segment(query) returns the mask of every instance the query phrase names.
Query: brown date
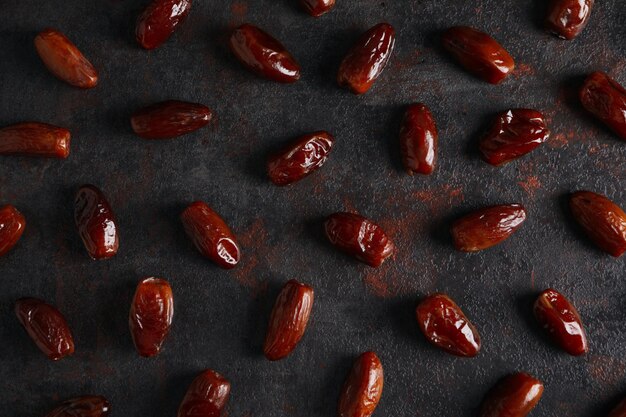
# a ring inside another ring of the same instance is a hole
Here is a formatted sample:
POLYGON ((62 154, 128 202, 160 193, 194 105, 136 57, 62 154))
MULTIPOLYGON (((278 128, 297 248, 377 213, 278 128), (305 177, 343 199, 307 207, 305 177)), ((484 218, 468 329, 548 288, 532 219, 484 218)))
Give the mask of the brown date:
POLYGON ((368 91, 376 80, 382 73, 388 62, 394 49, 395 41, 395 29, 390 25, 386 23, 381 23, 369 29, 361 36, 347 53, 340 65, 337 77, 337 81, 340 86, 344 86, 350 89, 354 94, 362 94, 368 91))
POLYGON ((343 386, 339 401, 338 412, 338 417, 368 417, 372 415, 379 402, 382 395, 384 382, 383 367, 377 355, 373 352, 365 352, 356 360, 343 386))
POLYGON ((174 309, 172 289, 166 280, 152 277, 142 280, 138 285, 131 306, 129 316, 129 327, 134 344, 140 356, 149 357, 156 356, 160 351, 171 327, 174 309))
POLYGON ((429 296, 418 305, 416 311, 416 315, 419 327, 430 343, 454 355, 466 357, 473 357, 477 355, 481 346, 480 336, 477 330, 454 301, 444 294, 437 293, 429 296))
POLYGON ((622 140, 626 140, 626 89, 606 74, 602 72, 594 72, 587 78, 582 87, 579 94, 582 105, 588 111, 616 133, 622 140))
POLYGON ((580 191, 571 195, 570 200, 570 208, 574 217, 584 230, 589 237, 599 248, 615 257, 620 257, 626 250, 626 213, 616 204, 604 196, 599 194, 587 191, 580 191))
POLYGON ((219 266, 225 269, 230 269, 235 267, 240 260, 241 252, 234 235, 222 218, 204 202, 198 201, 193 203, 182 212, 181 218, 185 231, 200 253, 214 262, 219 266))
POLYGON ((393 254, 395 247, 393 243, 382 229, 376 224, 370 220, 358 214, 343 212, 330 215, 326 220, 324 224, 325 233, 330 243, 339 249, 353 256, 360 261, 374 267, 380 266, 387 258, 393 254))
POLYGON ((81 186, 75 196, 75 221, 78 232, 90 257, 95 260, 110 258, 117 253, 119 246, 119 237, 117 223, 113 212, 103 193, 96 187, 90 184, 81 186))
POLYGON ((300 80, 300 66, 293 57, 279 41, 257 27, 249 24, 244 24, 235 29, 230 38, 229 45, 232 52, 235 56, 247 69, 256 74, 267 79, 284 83, 292 83, 300 80))
POLYGON ((45 29, 36 36, 34 41, 35 47, 40 57, 45 65, 51 73, 61 80, 73 86, 86 89, 95 87, 98 82, 98 72, 73 43, 59 31, 52 29, 45 29))
POLYGON ((442 38, 444 48, 468 71, 478 77, 492 84, 498 84, 514 70, 515 64, 513 59, 507 51, 495 40, 487 34, 470 27, 462 26, 449 28, 444 34, 442 38))
POLYGON ((438 132, 434 118, 428 107, 423 104, 414 104, 409 107, 405 113, 400 132, 400 143, 403 163, 405 168, 409 175, 416 173, 428 175, 432 173, 435 167, 437 150, 438 132))
POLYGON ((335 5, 335 0, 299 0, 302 6, 310 15, 314 17, 318 17, 330 11, 335 5))
POLYGON ((270 157, 267 165, 267 169, 270 180, 277 185, 282 186, 294 183, 302 179, 321 167, 325 163, 335 141, 334 137, 327 132, 323 131, 312 133, 300 137, 283 149, 270 157))
POLYGON ((570 40, 578 36, 588 23, 595 0, 550 0, 548 14, 545 21, 546 28, 551 32, 564 39, 570 40))
POLYGON ((35 122, 23 122, 4 127, 0 129, 0 155, 21 155, 43 157, 50 157, 63 159, 68 157, 70 152, 70 132, 66 129, 43 123, 35 122))
POLYGON ((190 11, 192 4, 192 0, 153 0, 138 17, 136 24, 135 36, 137 41, 141 47, 148 50, 155 49, 169 39, 179 25, 183 23, 190 11))
POLYGON ((212 113, 209 108, 201 104, 192 103, 173 100, 169 100, 151 105, 140 110, 134 113, 131 118, 131 126, 134 132, 139 136, 146 139, 165 139, 177 137, 197 130, 207 125, 210 121, 212 117, 212 113))
POLYGON ((626 417, 626 399, 620 402, 611 412, 608 416, 609 417, 626 417))
POLYGON ((105 417, 109 415, 110 411, 110 405, 107 399, 102 396, 94 396, 88 395, 69 399, 63 402, 57 407, 47 414, 46 417, 105 417))
POLYGON ((206 370, 194 379, 189 387, 178 409, 177 417, 219 417, 228 400, 230 392, 231 386, 228 380, 218 373, 212 370, 206 370))
POLYGON ((74 353, 74 343, 72 334, 64 317, 57 309, 41 300, 33 298, 21 298, 15 304, 15 313, 18 319, 38 348, 50 359, 55 361, 61 359, 74 353))
POLYGON ((547 289, 539 295, 534 305, 533 310, 536 319, 543 328, 546 329, 556 344, 571 355, 578 356, 588 352, 588 346, 586 336, 581 319, 577 311, 571 303, 561 294, 553 289, 547 289))
POLYGON ((490 391, 485 398, 481 408, 480 417, 525 417, 536 406, 540 399, 544 389, 543 385, 540 381, 525 373, 516 373, 508 376, 499 381, 490 391))
POLYGON ((295 280, 290 280, 285 285, 278 296, 274 305, 270 318, 264 346, 264 354, 266 358, 272 361, 278 360, 286 357, 293 351, 304 334, 309 320, 313 305, 314 297, 314 291, 312 287, 301 283, 295 280))
POLYGON ((502 242, 510 237, 521 225, 525 220, 527 216, 525 208, 519 204, 512 204, 510 205, 502 205, 492 206, 480 209, 457 220, 453 224, 451 230, 455 248, 460 251, 467 252, 473 252, 486 249, 502 242))
POLYGON ((24 216, 12 205, 7 205, 0 207, 0 257, 4 256, 7 253, 15 246, 23 234, 26 224, 24 216))
POLYGON ((490 130, 480 139, 479 148, 485 161, 492 165, 497 166, 507 163, 532 151, 549 138, 550 132, 546 125, 544 115, 536 110, 526 109, 512 109, 498 115, 490 130))

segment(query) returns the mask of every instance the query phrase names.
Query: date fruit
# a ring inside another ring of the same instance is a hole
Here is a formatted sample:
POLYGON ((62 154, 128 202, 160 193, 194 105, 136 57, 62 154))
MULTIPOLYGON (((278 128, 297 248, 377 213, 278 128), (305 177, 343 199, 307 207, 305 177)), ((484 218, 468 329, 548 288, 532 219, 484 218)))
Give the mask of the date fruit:
POLYGON ((185 102, 173 100, 169 100, 151 105, 140 110, 134 113, 131 118, 131 126, 134 132, 139 136, 146 139, 166 139, 181 136, 199 129, 205 126, 211 121, 212 113, 209 108, 201 104, 185 102))
POLYGON ((144 357, 150 357, 155 356, 159 353, 171 327, 174 310, 172 290, 167 280, 151 277, 142 280, 138 285, 131 306, 129 316, 129 327, 134 344, 139 354, 144 357))
POLYGON ((193 203, 182 212, 181 218, 185 231, 200 253, 214 262, 222 268, 227 269, 234 268, 240 260, 241 252, 234 235, 222 218, 204 202, 198 201, 193 203))
POLYGON ((492 84, 498 84, 514 70, 515 64, 513 59, 509 53, 495 40, 487 34, 470 27, 462 26, 449 28, 444 34, 442 38, 444 48, 468 71, 478 77, 492 84))
POLYGON ((56 361, 61 359, 74 353, 74 343, 72 334, 64 317, 59 310, 41 300, 33 298, 22 298, 17 301, 15 305, 15 313, 18 319, 38 348, 50 359, 56 361))
POLYGON ((0 129, 0 155, 22 155, 40 157, 49 157, 63 159, 68 158, 70 151, 70 132, 66 129, 43 123, 35 122, 23 122, 4 127, 0 129))
POLYGON ((293 57, 279 41, 257 27, 249 24, 244 24, 235 29, 230 38, 229 45, 232 52, 235 56, 247 69, 256 74, 267 79, 283 83, 292 83, 300 80, 300 66, 293 57))
POLYGON ((5 205, 0 208, 0 257, 4 256, 7 253, 15 246, 23 234, 26 224, 24 216, 12 205, 5 205))
POLYGON ((285 358, 293 351, 304 334, 312 310, 314 298, 314 291, 312 287, 301 283, 295 280, 290 280, 284 286, 277 298, 270 317, 269 324, 264 345, 264 354, 268 360, 274 361, 285 358))
POLYGON ((626 417, 626 399, 624 399, 614 408, 608 416, 609 417, 626 417))
POLYGON ((525 417, 536 406, 540 399, 544 389, 543 385, 540 381, 525 373, 516 373, 508 376, 499 381, 497 385, 492 388, 484 400, 481 408, 480 417, 525 417))
POLYGON ((64 35, 60 32, 56 30, 48 28, 39 33, 35 38, 34 43, 38 54, 45 65, 51 73, 59 79, 73 86, 85 89, 92 88, 96 86, 98 82, 98 73, 92 64, 88 61, 74 44, 64 35))
POLYGON ((619 257, 626 252, 626 213, 616 204, 604 196, 599 194, 587 191, 580 191, 573 194, 570 198, 570 208, 575 219, 582 227, 591 240, 601 249, 606 252, 615 257, 619 257))
POLYGON ((335 0, 299 0, 302 6, 310 15, 314 17, 318 17, 330 11, 335 5, 335 0))
POLYGON ((507 163, 532 151, 549 138, 550 132, 546 125, 544 115, 536 110, 526 109, 513 109, 502 113, 498 116, 488 132, 480 139, 479 148, 485 161, 492 165, 497 166, 507 163))
POLYGON ((119 246, 119 240, 117 223, 113 212, 103 193, 96 186, 87 184, 80 187, 75 197, 75 221, 78 232, 90 257, 95 260, 110 258, 117 253, 119 246))
POLYGON ((376 80, 381 74, 387 65, 393 51, 395 43, 395 29, 390 25, 386 23, 381 23, 369 29, 361 36, 347 53, 340 65, 337 77, 337 81, 340 86, 349 88, 355 94, 362 94, 368 91, 376 80))
POLYGON ((373 352, 365 352, 356 360, 343 386, 339 401, 338 412, 338 417, 368 417, 372 415, 379 402, 382 395, 384 382, 383 367, 377 355, 373 352))
POLYGON ((268 161, 267 168, 269 177, 274 184, 282 186, 294 183, 302 179, 321 167, 325 163, 335 141, 334 137, 327 132, 323 131, 312 133, 300 137, 283 149, 270 157, 268 161))
POLYGON ((57 407, 47 414, 46 417, 105 417, 109 415, 110 411, 110 405, 108 401, 105 397, 88 395, 69 399, 63 402, 57 407))
POLYGON ((358 260, 367 264, 373 267, 378 267, 395 251, 395 247, 393 243, 382 229, 382 228, 370 220, 358 214, 343 212, 330 215, 325 221, 324 226, 326 236, 332 245, 353 256, 358 260))
POLYGON ((437 293, 427 297, 417 306, 416 316, 420 329, 430 343, 454 355, 465 357, 473 357, 478 354, 481 344, 479 333, 457 304, 445 294, 437 293))
POLYGON ((400 144, 403 163, 406 170, 409 175, 416 173, 428 175, 432 173, 435 167, 437 150, 438 132, 434 118, 428 107, 423 104, 414 104, 409 107, 405 113, 400 132, 400 144))
POLYGON ((177 417, 219 417, 228 400, 230 392, 231 386, 228 380, 218 373, 212 370, 206 370, 194 379, 189 387, 178 409, 177 417))
POLYGON ((135 35, 137 41, 141 47, 148 50, 155 49, 169 39, 179 25, 183 23, 189 14, 192 4, 192 0, 153 0, 137 18, 135 35))
POLYGON ((551 32, 564 39, 570 40, 578 36, 588 23, 595 0, 550 0, 548 14, 545 21, 546 28, 551 32))
POLYGON ((587 78, 582 87, 579 94, 581 102, 584 108, 616 133, 622 140, 626 140, 626 89, 606 74, 602 72, 594 72, 587 78))
POLYGON ((588 352, 588 346, 586 336, 581 319, 577 311, 571 303, 561 294, 553 289, 547 289, 539 295, 534 304, 533 311, 536 319, 543 328, 546 329, 556 344, 572 356, 579 356, 588 352))

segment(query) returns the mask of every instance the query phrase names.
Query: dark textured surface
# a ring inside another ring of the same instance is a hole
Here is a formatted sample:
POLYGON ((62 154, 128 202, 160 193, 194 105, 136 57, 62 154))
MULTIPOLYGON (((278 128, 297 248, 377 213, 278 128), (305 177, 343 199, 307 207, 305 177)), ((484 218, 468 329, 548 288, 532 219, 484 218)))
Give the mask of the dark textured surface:
POLYGON ((379 354, 385 368, 385 389, 376 416, 473 416, 485 392, 500 378, 511 371, 526 370, 545 382, 545 394, 532 416, 603 416, 626 392, 625 261, 601 253, 583 238, 565 210, 565 195, 580 188, 600 192, 626 207, 626 144, 583 113, 574 95, 584 73, 602 69, 626 85, 626 11, 621 0, 598 1, 587 30, 574 42, 561 41, 541 31, 542 1, 519 0, 447 1, 339 1, 335 10, 316 21, 302 12, 294 0, 233 2, 195 2, 188 20, 168 43, 152 53, 140 50, 133 38, 134 21, 144 1, 3 1, 0 26, 0 125, 31 119, 68 127, 74 133, 70 158, 64 161, 8 157, 0 158, 0 204, 13 203, 27 218, 26 232, 16 248, 0 260, 0 406, 3 416, 39 416, 69 396, 103 394, 112 402, 112 416, 172 416, 194 376, 205 368, 213 368, 232 380, 229 416, 333 416, 343 380, 357 354, 372 348, 379 354), (525 158, 496 169, 479 160, 475 138, 495 114, 510 107, 532 107, 545 112, 554 134, 548 143, 525 158), (148 274, 170 279, 175 297, 174 327, 161 356, 141 359, 133 348, 126 321, 135 283, 148 274), (413 312, 418 299, 434 291, 446 291, 475 323, 483 338, 483 349, 476 359, 458 359, 436 350, 419 334, 413 312), (465 73, 440 50, 437 33, 453 24, 468 24, 487 30, 509 50, 519 65, 514 75, 499 86, 491 86, 465 73), (243 70, 223 45, 225 31, 245 21, 255 23, 281 40, 303 66, 303 78, 293 86, 263 81, 243 70), (376 271, 332 250, 321 235, 321 219, 336 210, 354 210, 381 223, 400 248, 396 257, 376 271), (278 363, 267 362, 261 352, 268 315, 281 284, 294 277, 315 287, 316 299, 308 332, 292 356, 278 363), (385 73, 370 92, 360 98, 336 87, 334 75, 343 54, 362 31, 384 19, 396 26, 397 48, 385 73), (530 219, 508 242, 477 255, 454 252, 447 231, 450 220, 483 204, 525 203, 530 219), (121 248, 115 259, 99 262, 89 260, 73 225, 73 193, 85 181, 101 186, 116 212, 121 230, 121 248), (185 236, 177 216, 185 205, 200 198, 220 212, 240 239, 244 258, 237 269, 224 272, 199 256, 185 236), (294 136, 323 128, 337 136, 336 147, 324 168, 292 188, 275 188, 264 175, 265 154, 294 136), (216 111, 217 119, 210 128, 171 141, 151 142, 132 136, 128 116, 138 108, 167 98, 202 102, 216 111), (53 364, 38 352, 12 314, 13 301, 22 296, 38 296, 58 306, 74 329, 76 356, 53 364), (532 322, 531 304, 537 294, 552 285, 577 305, 588 331, 590 354, 575 359, 554 348, 532 322), (397 135, 403 107, 416 100, 429 104, 440 127, 439 166, 432 177, 409 177, 401 170, 397 135), (58 81, 44 69, 31 44, 36 32, 49 25, 58 28, 72 40, 101 72, 99 87, 82 92, 58 81))

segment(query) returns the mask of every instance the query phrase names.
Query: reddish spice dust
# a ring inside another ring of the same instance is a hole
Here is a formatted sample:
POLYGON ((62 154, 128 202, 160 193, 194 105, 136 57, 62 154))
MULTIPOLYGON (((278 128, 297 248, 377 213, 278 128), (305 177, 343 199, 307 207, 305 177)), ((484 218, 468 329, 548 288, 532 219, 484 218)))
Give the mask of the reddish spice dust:
POLYGON ((518 181, 518 185, 533 199, 535 195, 535 192, 541 188, 541 184, 537 176, 532 175, 521 181, 518 181))

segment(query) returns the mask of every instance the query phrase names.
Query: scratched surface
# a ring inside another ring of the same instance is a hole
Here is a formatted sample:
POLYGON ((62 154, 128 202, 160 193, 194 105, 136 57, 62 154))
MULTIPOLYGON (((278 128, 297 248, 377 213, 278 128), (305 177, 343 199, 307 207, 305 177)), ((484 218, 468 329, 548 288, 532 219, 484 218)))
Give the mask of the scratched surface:
POLYGON ((574 95, 583 75, 593 70, 604 70, 626 86, 626 10, 620 0, 599 1, 586 31, 574 42, 561 41, 541 31, 541 1, 522 0, 438 1, 339 1, 335 11, 317 20, 301 12, 294 0, 196 2, 186 23, 165 46, 150 53, 139 49, 133 38, 134 21, 145 1, 44 1, 4 2, 0 16, 0 125, 33 119, 66 127, 74 133, 70 158, 64 161, 9 157, 0 159, 0 204, 13 203, 27 217, 27 230, 16 248, 0 260, 0 402, 3 416, 42 416, 61 399, 84 394, 104 394, 112 403, 112 416, 173 416, 190 382, 204 367, 218 370, 232 381, 229 417, 333 416, 342 383, 357 354, 369 349, 377 351, 385 368, 385 389, 375 416, 475 416, 484 393, 505 374, 523 369, 545 382, 545 394, 532 416, 594 417, 604 415, 626 393, 625 264, 597 250, 579 233, 565 207, 567 193, 580 189, 598 191, 626 207, 626 145, 583 112, 574 95), (514 107, 530 107, 546 112, 553 134, 549 142, 526 157, 499 169, 485 164, 476 153, 476 138, 495 113, 514 107), (137 281, 151 274, 169 279, 175 295, 174 327, 161 356, 143 360, 134 352, 127 324, 128 307, 137 281), (431 347, 419 333, 413 314, 417 300, 434 291, 447 292, 474 322, 483 337, 483 349, 476 359, 456 359, 431 347), (517 72, 500 86, 491 86, 465 73, 440 50, 438 33, 453 24, 468 24, 492 33, 517 59, 517 72), (242 69, 224 46, 224 33, 242 22, 255 23, 280 39, 301 63, 304 77, 294 85, 280 85, 259 79, 242 69), (267 319, 280 285, 292 277, 311 284, 316 292, 314 311, 305 337, 289 359, 271 364, 260 355, 267 319), (321 220, 331 212, 352 209, 381 223, 400 248, 395 258, 377 270, 362 265, 328 247, 321 232, 321 220), (337 87, 333 78, 342 56, 360 32, 383 20, 397 28, 397 47, 386 72, 370 92, 359 98, 337 87), (488 203, 525 203, 530 218, 512 239, 486 252, 470 255, 454 252, 447 232, 451 219, 488 203), (244 257, 238 269, 224 272, 199 256, 186 238, 177 217, 185 205, 200 198, 220 212, 240 239, 244 257), (89 260, 73 226, 73 193, 83 183, 95 183, 106 193, 118 217, 122 241, 118 256, 108 261, 89 260), (208 128, 172 141, 144 141, 132 135, 128 115, 139 107, 166 99, 200 101, 215 110, 218 119, 208 128), (327 165, 314 175, 290 188, 276 188, 264 176, 265 155, 298 134, 326 128, 338 138, 327 165), (35 349, 12 313, 14 299, 36 295, 56 305, 67 317, 76 338, 76 355, 53 364, 35 349), (531 304, 537 294, 550 285, 564 293, 580 309, 590 340, 590 354, 574 359, 553 347, 532 321, 531 304), (403 107, 418 100, 431 106, 440 128, 439 165, 432 177, 408 177, 400 167, 397 134, 403 107), (83 92, 59 82, 44 69, 31 44, 36 33, 49 25, 66 33, 101 72, 99 86, 83 92))

